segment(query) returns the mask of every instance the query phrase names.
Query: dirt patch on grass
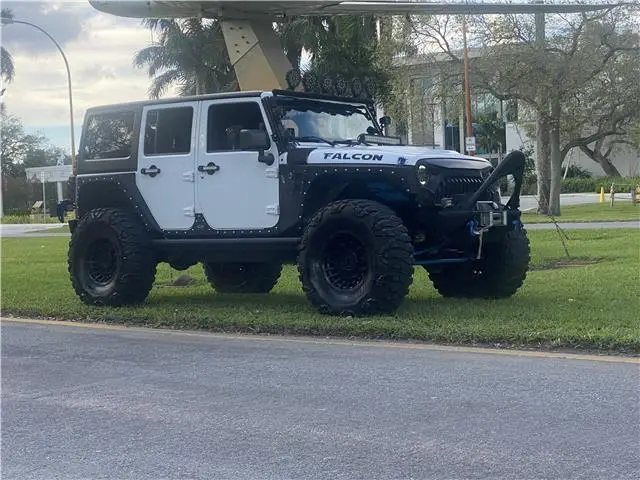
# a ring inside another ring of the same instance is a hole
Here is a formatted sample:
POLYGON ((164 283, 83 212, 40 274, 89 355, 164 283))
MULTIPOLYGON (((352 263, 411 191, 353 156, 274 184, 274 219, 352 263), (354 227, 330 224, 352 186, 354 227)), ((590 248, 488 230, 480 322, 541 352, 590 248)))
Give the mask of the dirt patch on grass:
POLYGON ((176 278, 162 281, 156 281, 154 285, 156 287, 189 287, 197 285, 203 285, 207 283, 202 280, 193 278, 189 275, 181 275, 176 278))
POLYGON ((531 271, 542 270, 550 270, 577 267, 582 267, 599 263, 600 263, 606 259, 601 258, 579 257, 575 257, 571 258, 563 258, 529 266, 531 271))

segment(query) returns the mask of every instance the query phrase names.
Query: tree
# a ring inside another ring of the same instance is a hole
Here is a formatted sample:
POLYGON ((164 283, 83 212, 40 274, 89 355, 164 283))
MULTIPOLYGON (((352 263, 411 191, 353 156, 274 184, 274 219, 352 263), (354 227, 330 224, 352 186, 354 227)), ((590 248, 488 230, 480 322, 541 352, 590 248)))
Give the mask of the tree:
POLYGON ((237 90, 237 83, 233 69, 230 64, 219 21, 193 18, 183 20, 144 19, 142 24, 158 35, 158 39, 148 46, 137 52, 134 58, 134 65, 139 68, 146 68, 152 81, 149 91, 149 97, 157 98, 164 94, 171 86, 177 86, 181 95, 191 95, 233 90, 237 90))
MULTIPOLYGON (((3 81, 10 83, 13 79, 15 75, 15 70, 12 55, 8 52, 4 46, 0 46, 0 73, 3 81)), ((4 7, 1 11, 0 16, 3 18, 7 18, 12 19, 14 16, 12 10, 4 7)))
POLYGON ((375 80, 382 94, 389 91, 391 60, 396 50, 397 42, 392 33, 393 24, 386 20, 380 20, 380 41, 378 37, 378 18, 373 15, 346 15, 329 17, 295 17, 283 20, 277 24, 276 32, 279 36, 288 58, 294 68, 300 68, 300 58, 304 49, 310 56, 310 65, 307 70, 321 77, 327 75, 334 76, 339 73, 347 78, 371 78, 375 80))
MULTIPOLYGON (((640 61, 638 31, 625 7, 617 6, 600 12, 564 15, 547 15, 547 23, 539 15, 538 22, 526 15, 479 16, 470 18, 471 44, 482 52, 471 60, 471 75, 474 89, 488 91, 499 100, 515 100, 531 108, 536 118, 536 160, 540 213, 559 215, 560 211, 560 192, 563 160, 571 149, 577 147, 589 150, 603 148, 615 139, 626 135, 626 126, 634 122, 640 111, 637 107, 637 66, 640 61)), ((445 53, 450 61, 460 68, 462 62, 455 36, 455 22, 446 19, 428 23, 414 22, 414 35, 431 49, 445 53)), ((592 158, 598 158, 606 166, 607 162, 595 153, 592 158)))
POLYGON ((16 177, 24 175, 25 159, 35 151, 44 149, 46 145, 46 138, 41 135, 28 134, 24 132, 24 127, 20 119, 3 111, 1 118, 0 145, 1 143, 0 162, 3 177, 7 176, 16 177))
POLYGON ((581 87, 576 89, 575 95, 567 98, 563 105, 563 113, 569 121, 562 122, 561 135, 563 141, 561 157, 563 160, 571 149, 577 147, 590 158, 599 164, 607 176, 621 176, 612 161, 611 155, 618 146, 626 145, 638 148, 633 139, 633 128, 640 120, 640 59, 638 55, 625 52, 610 60, 610 65, 606 70, 585 81, 581 87))
POLYGON ((498 112, 494 110, 487 110, 475 115, 473 119, 473 128, 476 139, 477 147, 483 151, 489 153, 501 151, 505 148, 506 138, 505 124, 499 116, 498 112))
MULTIPOLYGON (((63 149, 49 144, 48 139, 43 135, 26 133, 20 119, 3 111, 0 115, 0 162, 2 174, 3 207, 6 211, 14 209, 28 210, 34 199, 41 198, 41 185, 31 185, 27 180, 25 174, 25 168, 53 165, 59 160, 63 160, 66 165, 71 163, 70 157, 63 149)), ((55 189, 54 184, 46 187, 51 190, 55 189)), ((53 199, 53 192, 49 192, 48 196, 53 199)))

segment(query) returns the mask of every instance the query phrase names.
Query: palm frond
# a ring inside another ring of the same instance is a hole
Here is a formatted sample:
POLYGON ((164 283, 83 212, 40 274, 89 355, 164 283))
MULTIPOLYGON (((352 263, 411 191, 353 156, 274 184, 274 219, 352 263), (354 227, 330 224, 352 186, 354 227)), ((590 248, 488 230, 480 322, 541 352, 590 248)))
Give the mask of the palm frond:
POLYGON ((156 76, 153 79, 148 91, 149 96, 154 99, 161 97, 173 84, 180 83, 185 81, 184 76, 178 69, 172 69, 156 76))
POLYGON ((3 80, 10 83, 13 79, 15 75, 15 69, 12 56, 4 47, 0 47, 0 73, 3 80))

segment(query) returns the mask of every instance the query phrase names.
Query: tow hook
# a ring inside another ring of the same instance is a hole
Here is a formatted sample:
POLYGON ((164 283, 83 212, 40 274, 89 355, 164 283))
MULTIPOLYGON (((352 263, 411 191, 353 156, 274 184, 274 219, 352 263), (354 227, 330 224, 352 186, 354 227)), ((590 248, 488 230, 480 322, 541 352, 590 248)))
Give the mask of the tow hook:
POLYGON ((478 228, 478 223, 475 221, 469 221, 469 227, 471 235, 479 237, 479 242, 476 256, 476 260, 480 260, 482 255, 483 243, 483 237, 484 233, 488 231, 491 227, 484 227, 478 228))

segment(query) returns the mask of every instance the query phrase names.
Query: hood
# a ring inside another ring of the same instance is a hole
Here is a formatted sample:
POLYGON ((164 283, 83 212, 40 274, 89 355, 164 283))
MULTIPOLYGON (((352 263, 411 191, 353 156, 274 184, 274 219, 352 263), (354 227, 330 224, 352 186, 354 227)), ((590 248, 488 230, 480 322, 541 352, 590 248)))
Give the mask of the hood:
POLYGON ((453 151, 415 146, 395 146, 337 145, 333 147, 321 146, 319 145, 308 154, 306 164, 353 165, 357 164, 376 165, 387 165, 414 166, 420 159, 429 164, 443 168, 482 170, 492 166, 489 161, 480 157, 470 156, 453 151))

